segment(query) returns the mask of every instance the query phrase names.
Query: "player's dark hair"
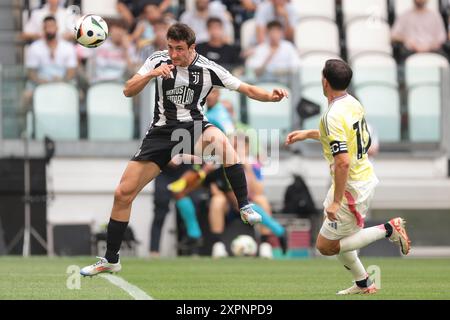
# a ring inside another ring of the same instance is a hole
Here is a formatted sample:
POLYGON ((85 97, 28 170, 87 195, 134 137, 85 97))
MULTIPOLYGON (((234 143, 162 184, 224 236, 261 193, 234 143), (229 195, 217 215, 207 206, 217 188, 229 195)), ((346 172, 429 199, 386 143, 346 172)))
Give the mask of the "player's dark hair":
POLYGON ((222 20, 220 18, 214 17, 210 17, 209 19, 208 17, 207 24, 207 28, 210 28, 210 25, 216 23, 221 25, 222 27, 223 23, 222 20))
POLYGON ((272 20, 274 21, 270 21, 267 25, 267 27, 266 25, 267 30, 270 30, 274 28, 283 29, 283 25, 277 20, 272 20))
POLYGON ((169 29, 167 33, 167 39, 178 41, 185 41, 189 47, 196 42, 196 38, 194 31, 187 25, 182 23, 174 23, 169 29))
POLYGON ((46 16, 43 20, 43 23, 45 23, 49 21, 52 21, 56 23, 56 18, 52 15, 48 15, 50 16, 46 16))
POLYGON ((331 59, 326 61, 325 66, 322 72, 324 77, 330 85, 334 90, 343 90, 347 89, 349 85, 352 78, 353 73, 349 65, 345 62, 341 60, 337 59, 331 59))

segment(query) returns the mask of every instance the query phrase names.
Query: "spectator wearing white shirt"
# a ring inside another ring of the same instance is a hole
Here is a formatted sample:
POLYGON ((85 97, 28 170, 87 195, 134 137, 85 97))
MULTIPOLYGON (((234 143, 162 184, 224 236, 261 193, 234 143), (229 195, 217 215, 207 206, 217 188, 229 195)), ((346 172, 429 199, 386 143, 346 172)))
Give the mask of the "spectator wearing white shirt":
POLYGON ((408 56, 415 53, 434 52, 444 54, 442 48, 446 40, 446 34, 445 25, 443 20, 439 13, 427 8, 427 4, 428 0, 414 0, 414 8, 406 12, 396 19, 395 23, 392 30, 392 42, 401 44, 399 55, 398 59, 403 60, 408 56))
POLYGON ((212 17, 216 17, 222 20, 226 38, 226 43, 230 44, 234 42, 233 34, 234 34, 233 26, 231 22, 231 16, 224 5, 219 1, 199 0, 195 0, 195 9, 191 11, 185 11, 180 18, 180 22, 186 24, 193 29, 196 35, 196 39, 197 43, 208 42, 209 38, 207 23, 208 18, 212 17))
POLYGON ((21 112, 24 114, 30 109, 34 89, 37 85, 54 82, 69 81, 74 81, 76 73, 77 61, 75 48, 73 44, 57 37, 57 32, 58 28, 56 20, 53 16, 44 17, 43 26, 43 38, 35 41, 30 46, 26 54, 25 65, 27 72, 28 80, 26 88, 23 95, 22 108, 21 112))
POLYGON ((252 55, 246 60, 246 68, 253 71, 256 77, 260 80, 280 81, 288 83, 292 74, 297 72, 300 66, 300 59, 297 51, 294 45, 290 42, 283 39, 283 27, 279 21, 273 21, 268 23, 267 28, 267 33, 268 37, 267 41, 257 46, 252 55))
POLYGON ((22 34, 22 38, 26 41, 33 41, 39 39, 43 37, 41 30, 43 30, 43 22, 44 18, 51 15, 55 17, 58 27, 58 36, 62 36, 65 40, 72 40, 74 37, 73 25, 74 25, 76 17, 71 14, 68 10, 63 7, 59 6, 59 0, 47 0, 45 5, 40 9, 36 9, 32 11, 31 16, 25 26, 22 34))
POLYGON ((37 40, 31 44, 28 50, 26 60, 26 67, 28 71, 28 77, 32 84, 36 85, 50 82, 69 81, 74 79, 76 72, 77 62, 75 48, 72 44, 62 39, 58 39, 57 34, 58 27, 55 18, 51 16, 44 18, 43 27, 43 39, 37 40))
POLYGON ((126 25, 121 21, 111 21, 109 24, 109 36, 105 43, 97 48, 85 50, 87 54, 88 62, 88 74, 87 79, 90 84, 102 81, 116 81, 123 82, 134 70, 135 65, 137 62, 136 50, 127 32, 126 25))
POLYGON ((281 23, 283 30, 285 40, 294 41, 294 29, 299 20, 296 9, 293 4, 288 1, 290 0, 267 0, 257 5, 255 14, 257 38, 258 43, 261 43, 265 41, 266 29, 267 24, 272 21, 278 21, 281 23))

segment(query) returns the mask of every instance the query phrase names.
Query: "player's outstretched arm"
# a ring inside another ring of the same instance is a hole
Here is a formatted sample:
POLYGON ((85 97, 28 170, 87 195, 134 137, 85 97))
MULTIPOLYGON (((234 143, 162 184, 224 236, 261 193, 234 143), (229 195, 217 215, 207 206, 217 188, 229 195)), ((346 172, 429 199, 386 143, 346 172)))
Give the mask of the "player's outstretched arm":
POLYGON ((132 97, 136 95, 142 91, 144 87, 148 84, 150 80, 159 76, 162 76, 163 78, 167 78, 171 76, 171 71, 174 67, 173 65, 164 64, 143 75, 139 74, 135 74, 131 79, 126 82, 123 92, 126 97, 132 97))
POLYGON ((320 138, 320 131, 316 129, 313 129, 309 130, 300 130, 294 131, 288 134, 286 138, 285 145, 289 145, 299 141, 303 141, 309 139, 319 140, 320 138))
POLYGON ((288 94, 286 90, 282 89, 274 89, 271 93, 259 87, 245 83, 241 83, 238 89, 239 92, 244 94, 250 98, 253 99, 264 102, 277 102, 283 99, 284 97, 288 98, 288 94))

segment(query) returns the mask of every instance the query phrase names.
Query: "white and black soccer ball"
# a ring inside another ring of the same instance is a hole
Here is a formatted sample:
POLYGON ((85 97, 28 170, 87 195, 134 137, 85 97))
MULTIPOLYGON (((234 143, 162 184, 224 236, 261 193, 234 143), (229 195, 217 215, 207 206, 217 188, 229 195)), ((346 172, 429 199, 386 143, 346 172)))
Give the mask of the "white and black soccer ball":
POLYGON ((251 236, 247 235, 239 235, 232 241, 231 246, 231 250, 234 256, 239 256, 237 257, 246 256, 255 256, 257 252, 257 244, 255 240, 251 236))
POLYGON ((81 17, 78 21, 75 27, 75 31, 76 41, 83 46, 89 48, 94 48, 99 46, 104 43, 108 36, 108 25, 101 16, 89 14, 81 17))

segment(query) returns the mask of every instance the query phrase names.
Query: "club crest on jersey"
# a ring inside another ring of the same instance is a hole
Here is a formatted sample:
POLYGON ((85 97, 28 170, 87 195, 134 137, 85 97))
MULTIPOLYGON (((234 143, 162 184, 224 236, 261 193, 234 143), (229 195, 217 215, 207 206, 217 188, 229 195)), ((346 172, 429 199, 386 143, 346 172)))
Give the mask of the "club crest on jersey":
POLYGON ((192 72, 193 78, 194 78, 193 83, 194 84, 198 84, 200 80, 200 72, 192 72))
POLYGON ((186 86, 180 86, 182 87, 177 87, 173 89, 169 90, 166 91, 166 96, 168 100, 175 104, 190 104, 193 102, 194 98, 194 90, 186 86))

